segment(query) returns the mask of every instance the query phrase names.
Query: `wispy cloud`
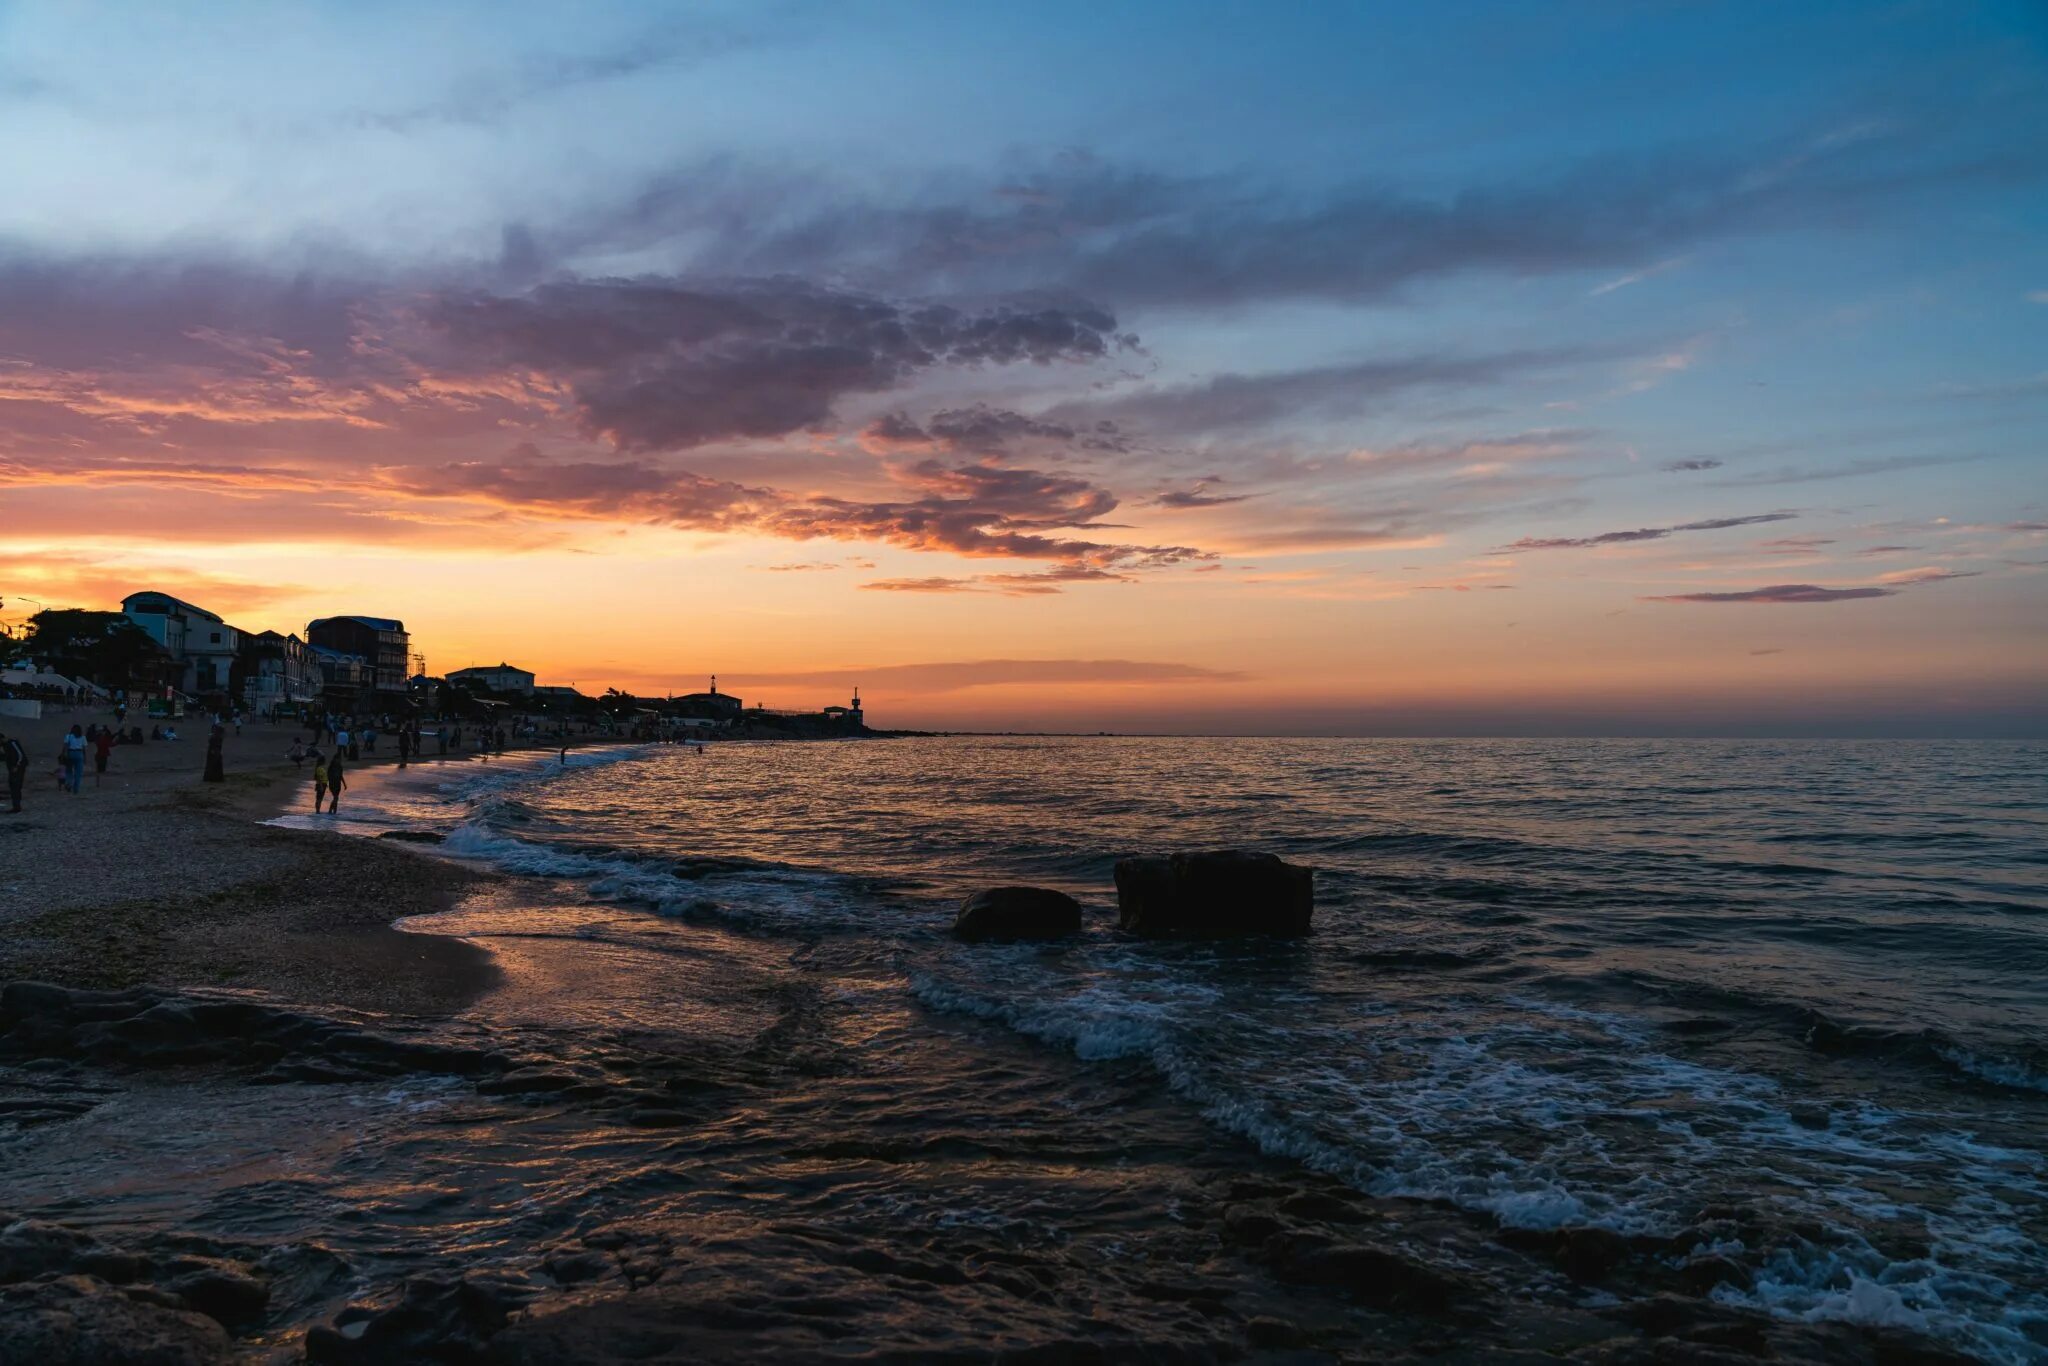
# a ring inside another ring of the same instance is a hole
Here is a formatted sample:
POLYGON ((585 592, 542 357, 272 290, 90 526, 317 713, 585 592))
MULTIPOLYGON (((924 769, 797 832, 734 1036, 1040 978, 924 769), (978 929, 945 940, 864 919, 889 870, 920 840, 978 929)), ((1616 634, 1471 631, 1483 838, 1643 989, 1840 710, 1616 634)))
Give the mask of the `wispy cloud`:
POLYGON ((1661 540, 1680 533, 1718 530, 1797 519, 1799 514, 1790 510, 1728 518, 1709 519, 1663 527, 1653 527, 1603 533, 1586 537, 1527 537, 1495 550, 1493 554, 1511 554, 1528 551, 1575 549, 1661 540))
POLYGON ((872 667, 737 675, 737 683, 749 687, 798 685, 847 686, 921 693, 949 692, 975 688, 1023 685, 1143 685, 1229 683, 1247 680, 1246 673, 1176 662, 1105 659, 994 659, 971 661, 898 664, 872 667))
POLYGON ((1689 257, 1676 257, 1627 273, 1596 286, 1588 291, 1589 297, 1599 297, 1636 284, 1679 268, 1686 264, 1689 257))
POLYGON ((1745 590, 1645 596, 1644 601, 1696 603, 1791 604, 1819 604, 1893 596, 1897 589, 1871 586, 1832 588, 1806 584, 1785 584, 1745 590))
POLYGON ((1863 459, 1843 464, 1804 469, 1787 467, 1775 470, 1732 476, 1713 481, 1717 486, 1740 487, 1755 487, 1846 479, 1967 463, 1984 458, 1975 454, 1955 455, 1914 455, 1863 459))

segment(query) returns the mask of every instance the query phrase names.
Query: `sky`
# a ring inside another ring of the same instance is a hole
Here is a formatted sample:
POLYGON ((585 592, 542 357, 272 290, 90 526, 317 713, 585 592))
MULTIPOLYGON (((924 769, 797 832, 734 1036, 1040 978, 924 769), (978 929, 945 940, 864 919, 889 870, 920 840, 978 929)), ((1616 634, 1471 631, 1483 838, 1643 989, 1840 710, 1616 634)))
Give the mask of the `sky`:
POLYGON ((1078 4, 107 5, 0 1, 0 621, 157 588, 259 631, 344 612, 402 617, 432 672, 506 660, 587 692, 722 689, 777 708, 841 702, 857 684, 876 726, 1287 734, 2048 735, 2048 12, 2036 3, 1078 4))

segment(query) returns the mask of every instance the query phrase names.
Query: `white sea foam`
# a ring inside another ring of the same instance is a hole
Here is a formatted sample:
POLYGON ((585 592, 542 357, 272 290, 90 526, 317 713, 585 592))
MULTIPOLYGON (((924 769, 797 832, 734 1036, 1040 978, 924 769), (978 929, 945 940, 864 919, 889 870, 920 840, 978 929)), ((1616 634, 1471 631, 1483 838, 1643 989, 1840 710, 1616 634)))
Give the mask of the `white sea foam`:
MULTIPOLYGON (((1599 1226, 1630 1234, 1674 1235, 1718 1194, 1719 1173, 1748 1167, 1772 1174, 1779 1214, 1802 1214, 1835 1231, 1832 1244, 1772 1250, 1749 1291, 1719 1290, 1731 1302, 1803 1319, 1836 1319, 1936 1333, 1996 1359, 2029 1360, 2025 1323, 2048 1312, 2037 1284, 2039 1252, 2017 1227, 2048 1205, 2040 1157, 1869 1103, 1842 1106, 1825 1129, 1796 1123, 1777 1081, 1664 1055, 1643 1022, 1536 1001, 1515 1001, 1512 1015, 1445 1000, 1431 1013, 1367 1010, 1347 1024, 1291 1016, 1284 1006, 1249 1012, 1206 983, 1178 982, 1151 963, 1117 972, 1110 954, 1081 972, 1040 970, 1028 954, 1001 961, 984 954, 974 975, 914 973, 911 990, 929 1008, 993 1020, 1085 1060, 1145 1058, 1215 1126, 1377 1195, 1448 1200, 1517 1228, 1599 1226), (1882 1226, 1925 1228, 1932 1252, 1919 1261, 1891 1261, 1854 1230, 1882 1226), (1970 1186, 1976 1203, 1910 1199, 1903 1192, 1931 1169, 1970 1186)), ((1750 1250, 1736 1237, 1703 1242, 1701 1250, 1745 1258, 1750 1250)))

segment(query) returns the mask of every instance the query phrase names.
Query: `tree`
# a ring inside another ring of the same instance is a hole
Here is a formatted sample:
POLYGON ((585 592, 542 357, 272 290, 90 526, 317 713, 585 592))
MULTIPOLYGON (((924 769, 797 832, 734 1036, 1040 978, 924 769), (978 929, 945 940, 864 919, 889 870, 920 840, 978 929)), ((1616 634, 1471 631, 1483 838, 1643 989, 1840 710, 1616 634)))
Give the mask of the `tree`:
POLYGON ((155 688, 166 682, 175 671, 175 661, 143 628, 121 613, 70 609, 45 609, 31 618, 19 652, 28 659, 44 661, 60 673, 83 677, 107 687, 155 688))

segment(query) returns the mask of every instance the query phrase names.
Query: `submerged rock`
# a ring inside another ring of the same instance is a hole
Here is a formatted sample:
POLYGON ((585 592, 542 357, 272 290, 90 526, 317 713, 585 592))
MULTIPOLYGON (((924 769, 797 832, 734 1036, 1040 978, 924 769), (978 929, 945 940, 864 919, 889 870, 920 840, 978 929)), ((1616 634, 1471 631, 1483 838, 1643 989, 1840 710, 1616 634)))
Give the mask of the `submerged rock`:
POLYGON ((432 844, 445 843, 446 835, 437 831, 402 829, 393 829, 380 832, 376 837, 381 840, 389 840, 409 843, 432 844))
POLYGON ((1217 937, 1243 935, 1304 936, 1309 932, 1313 906, 1313 869, 1287 863, 1272 854, 1228 850, 1121 859, 1114 867, 1122 931, 1148 937, 1217 937))
POLYGON ((1008 886, 978 890, 964 900, 953 930, 959 938, 975 942, 1055 939, 1080 933, 1083 907, 1074 898, 1053 890, 1026 886, 1008 886))

